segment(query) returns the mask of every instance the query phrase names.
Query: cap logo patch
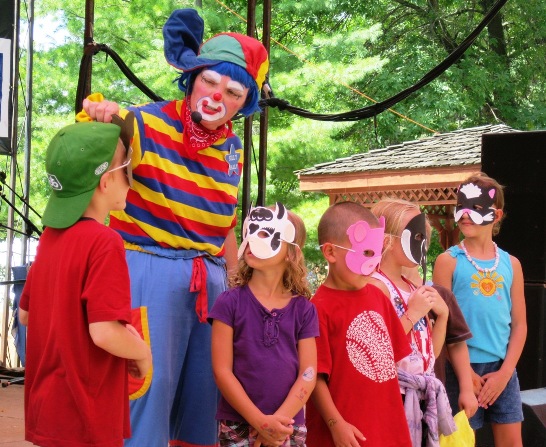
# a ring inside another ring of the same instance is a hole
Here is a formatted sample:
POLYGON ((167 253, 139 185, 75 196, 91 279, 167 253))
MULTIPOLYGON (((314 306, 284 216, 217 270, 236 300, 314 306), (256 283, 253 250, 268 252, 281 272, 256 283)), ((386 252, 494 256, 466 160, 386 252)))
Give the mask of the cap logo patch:
POLYGON ((56 176, 52 174, 48 174, 48 181, 52 189, 57 190, 62 190, 62 185, 59 181, 56 176))
POLYGON ((95 170, 95 175, 102 175, 107 169, 109 165, 109 163, 107 162, 103 162, 102 164, 98 166, 95 170))

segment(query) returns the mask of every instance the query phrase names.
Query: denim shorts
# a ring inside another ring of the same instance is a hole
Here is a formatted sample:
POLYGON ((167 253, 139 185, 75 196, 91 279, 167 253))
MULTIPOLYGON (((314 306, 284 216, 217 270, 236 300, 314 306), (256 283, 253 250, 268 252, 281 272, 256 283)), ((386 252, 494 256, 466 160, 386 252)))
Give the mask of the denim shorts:
MULTIPOLYGON (((475 430, 481 428, 485 423, 492 423, 505 424, 523 422, 523 412, 519 382, 515 369, 513 374, 505 388, 494 403, 486 409, 479 407, 475 415, 469 420, 471 427, 475 430)), ((453 414, 459 412, 458 403, 459 387, 457 378, 451 365, 447 361, 446 366, 446 387, 453 414)), ((488 373, 498 371, 502 364, 502 360, 486 363, 471 363, 472 368, 478 375, 482 376, 488 373)))

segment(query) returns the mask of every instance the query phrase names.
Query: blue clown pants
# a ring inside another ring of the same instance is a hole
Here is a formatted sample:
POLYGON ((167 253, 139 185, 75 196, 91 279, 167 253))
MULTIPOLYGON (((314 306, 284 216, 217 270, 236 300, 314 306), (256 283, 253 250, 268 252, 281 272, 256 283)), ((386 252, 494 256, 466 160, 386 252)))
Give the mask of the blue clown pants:
POLYGON ((211 308, 217 296, 226 289, 225 262, 223 258, 213 258, 202 252, 190 250, 177 250, 146 246, 142 247, 146 252, 127 250, 127 259, 130 273, 133 314, 133 323, 150 343, 153 357, 153 369, 143 382, 130 381, 130 404, 132 437, 124 442, 127 447, 164 447, 168 445, 181 447, 216 446, 218 431, 215 418, 219 394, 213 378, 211 359, 211 325, 206 322, 206 314, 211 308))

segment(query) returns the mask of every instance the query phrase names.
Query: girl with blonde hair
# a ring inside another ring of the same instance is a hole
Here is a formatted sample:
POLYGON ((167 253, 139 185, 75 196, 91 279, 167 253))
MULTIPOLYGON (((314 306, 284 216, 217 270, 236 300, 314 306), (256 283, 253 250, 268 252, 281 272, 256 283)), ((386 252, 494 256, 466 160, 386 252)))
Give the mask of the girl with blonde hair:
POLYGON ((472 336, 453 296, 446 288, 423 282, 420 278, 408 278, 406 274, 421 266, 426 278, 426 256, 431 233, 430 225, 418 205, 404 200, 387 198, 380 201, 370 208, 376 216, 385 218, 385 239, 381 262, 372 276, 371 283, 380 288, 390 299, 399 317, 412 348, 412 353, 397 363, 401 391, 414 447, 433 444, 439 433, 449 434, 453 427, 448 425, 442 426, 441 421, 452 421, 451 411, 443 383, 444 373, 436 377, 436 370, 443 370, 446 351, 456 360, 461 383, 460 405, 469 417, 477 410, 477 403, 472 391, 472 384, 470 380, 470 365, 464 340, 472 336), (429 399, 428 389, 435 389, 442 403, 435 406, 429 399), (441 361, 436 369, 436 359, 440 357, 441 361))

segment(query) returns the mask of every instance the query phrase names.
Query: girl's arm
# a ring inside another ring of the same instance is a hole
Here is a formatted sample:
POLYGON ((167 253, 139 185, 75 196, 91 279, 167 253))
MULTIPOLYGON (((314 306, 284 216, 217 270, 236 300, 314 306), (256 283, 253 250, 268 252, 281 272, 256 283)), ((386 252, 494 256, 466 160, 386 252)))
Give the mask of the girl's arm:
POLYGON ((452 291, 452 282, 453 274, 456 264, 456 260, 449 253, 445 252, 438 256, 435 262, 434 267, 433 273, 432 280, 434 284, 438 284, 452 291))
POLYGON ((523 274, 520 262, 517 258, 510 256, 513 270, 513 282, 510 292, 512 304, 511 317, 511 331, 506 356, 501 367, 498 371, 483 376, 486 382, 478 396, 478 400, 481 406, 487 407, 495 402, 499 395, 505 388, 515 369, 522 352, 525 343, 527 332, 526 312, 524 290, 524 283, 523 274))
POLYGON ((458 400, 459 408, 465 411, 468 418, 472 417, 476 412, 478 408, 478 403, 474 391, 472 377, 473 379, 473 371, 470 365, 470 361, 469 357, 468 348, 465 341, 461 341, 453 344, 448 344, 447 348, 449 360, 453 368, 459 384, 459 395, 458 400))
MULTIPOLYGON (((420 294, 419 298, 415 299, 415 303, 412 304, 411 309, 408 308, 408 311, 399 318, 399 320, 403 328, 405 333, 408 334, 413 328, 415 323, 427 313, 430 307, 424 308, 418 304, 422 302, 423 298, 420 294)), ((368 283, 372 284, 381 290, 386 297, 391 301, 391 297, 390 292, 386 285, 381 281, 374 278, 370 278, 368 283)))
MULTIPOLYGON (((438 256, 435 262, 432 279, 434 283, 443 286, 452 291, 452 283, 453 275, 456 265, 456 259, 452 257, 449 253, 445 252, 438 256)), ((471 372, 474 392, 476 396, 479 394, 484 383, 483 379, 470 368, 471 372)))
POLYGON ((213 320, 212 327, 212 364, 215 381, 222 395, 229 403, 246 421, 250 425, 257 430, 262 439, 271 445, 281 445, 293 431, 291 425, 294 421, 289 417, 278 415, 266 415, 252 402, 239 381, 233 373, 233 328, 218 320, 213 320))
MULTIPOLYGON (((438 315, 431 330, 432 334, 432 340, 434 355, 436 359, 440 354, 444 345, 446 336, 447 328, 447 324, 448 316, 445 314, 438 315)), ((443 301, 439 294, 437 298, 443 301)), ((434 307, 432 310, 435 311, 434 307)))
POLYGON ((298 346, 299 368, 298 376, 281 406, 277 409, 276 414, 287 416, 291 418, 295 416, 303 407, 307 401, 316 385, 317 355, 317 351, 315 337, 309 338, 298 340, 298 346))
POLYGON ((449 309, 446 302, 434 287, 430 286, 423 286, 420 288, 429 294, 431 302, 431 311, 436 316, 434 324, 431 330, 432 334, 432 340, 434 355, 437 358, 440 354, 444 345, 447 331, 447 325, 449 314, 449 309))

